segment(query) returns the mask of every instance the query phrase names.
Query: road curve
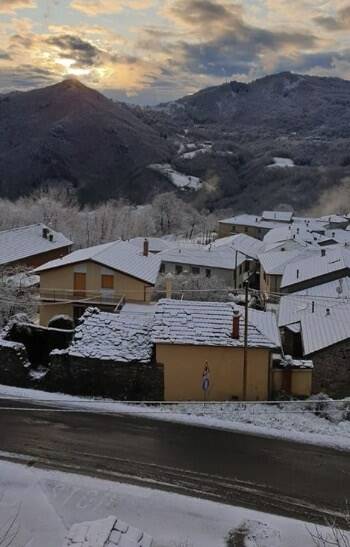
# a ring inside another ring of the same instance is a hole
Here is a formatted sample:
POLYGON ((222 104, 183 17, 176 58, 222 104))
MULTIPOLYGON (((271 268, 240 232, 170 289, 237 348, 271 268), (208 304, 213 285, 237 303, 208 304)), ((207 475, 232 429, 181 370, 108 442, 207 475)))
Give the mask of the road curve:
POLYGON ((28 456, 31 465, 144 485, 281 515, 322 523, 325 516, 343 514, 350 491, 350 458, 348 453, 330 449, 245 434, 179 424, 126 415, 66 411, 62 412, 41 411, 34 405, 1 400, 0 407, 0 457, 6 458, 5 453, 11 453, 15 461, 18 454, 28 456), (27 410, 19 410, 8 408, 25 406, 27 410))

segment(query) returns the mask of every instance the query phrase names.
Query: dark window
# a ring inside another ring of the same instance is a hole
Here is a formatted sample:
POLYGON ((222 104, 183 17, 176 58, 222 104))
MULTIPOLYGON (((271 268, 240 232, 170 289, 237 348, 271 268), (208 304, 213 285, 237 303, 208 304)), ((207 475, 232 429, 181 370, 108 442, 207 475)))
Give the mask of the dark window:
POLYGON ((210 269, 206 269, 205 272, 206 277, 209 278, 211 277, 211 271, 210 269))
POLYGON ((192 267, 192 274, 197 275, 201 274, 200 273, 200 268, 198 267, 192 267))
POLYGON ((180 265, 176 265, 175 267, 175 271, 177 275, 181 274, 183 271, 183 267, 180 265))
POLYGON ((74 306, 73 311, 73 317, 75 324, 77 324, 81 316, 85 313, 86 307, 80 306, 74 306))
POLYGON ((165 265, 163 262, 160 267, 160 273, 163 273, 161 274, 165 273, 165 265))
POLYGON ((245 232, 248 233, 248 227, 245 227, 245 232))
POLYGON ((241 276, 242 272, 242 266, 239 266, 239 273, 241 276))
POLYGON ((249 263, 247 260, 245 263, 245 272, 249 272, 249 263))

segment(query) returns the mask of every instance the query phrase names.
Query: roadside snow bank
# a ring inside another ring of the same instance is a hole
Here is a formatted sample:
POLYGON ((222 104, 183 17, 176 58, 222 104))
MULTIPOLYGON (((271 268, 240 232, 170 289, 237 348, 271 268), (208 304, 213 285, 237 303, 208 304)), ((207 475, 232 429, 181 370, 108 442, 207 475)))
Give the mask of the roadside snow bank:
POLYGON ((205 427, 216 428, 268 437, 279 438, 292 441, 323 446, 350 451, 350 427, 349 412, 350 400, 336 401, 320 398, 312 399, 302 402, 256 403, 238 403, 234 402, 212 403, 167 403, 153 404, 116 402, 108 400, 75 397, 67 395, 12 387, 0 385, 0 399, 27 400, 38 405, 53 406, 55 411, 61 411, 65 410, 127 414, 205 427))

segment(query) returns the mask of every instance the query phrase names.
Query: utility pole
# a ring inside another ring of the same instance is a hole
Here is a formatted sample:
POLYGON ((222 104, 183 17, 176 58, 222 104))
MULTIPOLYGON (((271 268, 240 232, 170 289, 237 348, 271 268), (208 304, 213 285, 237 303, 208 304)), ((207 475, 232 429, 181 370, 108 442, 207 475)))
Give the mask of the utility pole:
POLYGON ((237 289, 237 274, 238 258, 238 250, 235 250, 235 263, 234 280, 235 284, 234 288, 237 289))
POLYGON ((244 283, 245 293, 245 305, 244 328, 244 354, 243 359, 244 357, 243 368, 243 400, 247 400, 247 368, 248 346, 248 312, 249 306, 248 308, 249 301, 248 303, 249 295, 249 283, 247 279, 244 283))

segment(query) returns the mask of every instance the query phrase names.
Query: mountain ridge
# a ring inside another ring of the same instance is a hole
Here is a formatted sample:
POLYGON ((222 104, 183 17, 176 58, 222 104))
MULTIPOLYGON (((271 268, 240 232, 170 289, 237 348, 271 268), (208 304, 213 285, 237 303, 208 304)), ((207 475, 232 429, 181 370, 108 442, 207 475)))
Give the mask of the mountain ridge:
POLYGON ((287 205, 297 210, 304 210, 313 206, 328 189, 343 187, 350 176, 350 82, 342 79, 311 76, 282 72, 247 83, 233 81, 201 90, 196 93, 156 107, 139 107, 116 102, 76 80, 70 79, 46 88, 0 96, 0 196, 12 198, 27 194, 45 184, 69 184, 75 188, 82 204, 122 198, 138 204, 147 202, 158 193, 179 190, 174 183, 195 177, 199 182, 180 192, 181 196, 199 208, 229 208, 233 211, 257 212, 264 208, 287 205), (278 167, 277 157, 289 159, 288 167, 278 167), (162 167, 150 169, 155 164, 162 167))

